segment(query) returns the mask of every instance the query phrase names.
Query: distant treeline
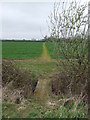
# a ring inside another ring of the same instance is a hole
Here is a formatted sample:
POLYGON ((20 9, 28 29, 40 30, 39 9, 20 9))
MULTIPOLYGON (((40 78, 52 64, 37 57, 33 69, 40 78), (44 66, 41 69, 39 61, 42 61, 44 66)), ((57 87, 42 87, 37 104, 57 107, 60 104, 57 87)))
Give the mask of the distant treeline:
MULTIPOLYGON (((21 39, 23 40, 17 39, 19 40, 12 39, 8 40, 10 39, 6 39, 0 40, 1 41, 5 42, 3 41, 7 42, 9 41, 12 42, 46 42, 50 41, 50 42, 54 41, 59 42, 63 41, 67 42, 65 41, 69 42, 72 41, 70 42, 77 40, 75 39, 79 40, 83 40, 84 39, 80 36, 76 36, 78 37, 73 37, 69 38, 71 37, 67 38, 58 38, 50 37, 38 40, 34 39, 30 40, 21 39)), ((87 39, 86 38, 86 40, 87 40, 87 39)))
POLYGON ((4 42, 44 42, 48 41, 44 39, 42 40, 1 40, 4 42))

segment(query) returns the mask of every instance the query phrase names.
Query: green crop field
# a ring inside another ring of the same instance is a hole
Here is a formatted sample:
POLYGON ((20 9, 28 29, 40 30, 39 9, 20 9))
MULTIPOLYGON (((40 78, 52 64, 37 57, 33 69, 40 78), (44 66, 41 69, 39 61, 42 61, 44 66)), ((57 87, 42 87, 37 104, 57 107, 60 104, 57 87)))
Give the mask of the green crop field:
MULTIPOLYGON (((43 43, 45 42, 35 42, 27 41, 29 42, 22 41, 24 42, 20 41, 3 41, 2 44, 2 58, 7 59, 27 59, 40 58, 42 54, 43 50, 43 43)), ((79 57, 77 55, 77 51, 79 55, 80 54, 82 53, 82 49, 84 46, 84 54, 87 55, 88 53, 88 44, 83 45, 83 43, 79 44, 81 43, 74 44, 76 43, 73 42, 69 44, 66 42, 62 42, 64 41, 60 42, 59 46, 60 50, 59 49, 59 54, 58 58, 63 59, 64 59, 63 52, 63 51, 68 54, 69 58, 75 58, 79 57), (75 50, 77 45, 78 44, 80 45, 77 48, 77 50, 75 50)), ((47 48, 49 54, 52 59, 55 59, 55 49, 53 43, 49 42, 46 42, 45 44, 47 48)))
POLYGON ((53 43, 49 42, 48 43, 47 41, 46 46, 52 59, 55 59, 54 51, 54 47, 53 43))
MULTIPOLYGON (((27 42, 13 41, 3 41, 2 44, 2 58, 7 59, 27 59, 36 58, 40 58, 43 50, 42 45, 43 47, 43 42, 27 42)), ((53 52, 54 48, 52 43, 47 42, 46 45, 47 48, 51 57, 51 58, 55 58, 53 52)))
POLYGON ((42 46, 43 42, 21 42, 7 41, 8 42, 5 41, 3 42, 2 43, 2 57, 6 59, 26 59, 35 58, 39 58, 41 56, 42 50, 42 46))

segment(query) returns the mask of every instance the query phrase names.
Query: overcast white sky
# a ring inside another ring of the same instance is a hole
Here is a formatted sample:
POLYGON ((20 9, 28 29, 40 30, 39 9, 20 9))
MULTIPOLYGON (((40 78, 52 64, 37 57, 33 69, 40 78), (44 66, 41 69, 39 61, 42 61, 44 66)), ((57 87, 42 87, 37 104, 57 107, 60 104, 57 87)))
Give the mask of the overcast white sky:
POLYGON ((48 20, 48 15, 50 15, 50 10, 52 9, 53 5, 52 3, 4 3, 3 6, 2 23, 2 30, 3 36, 1 37, 6 38, 10 39, 8 38, 25 39, 31 39, 35 38, 39 39, 48 34, 48 26, 46 21, 48 20))
MULTIPOLYGON (((48 26, 47 22, 45 22, 49 20, 48 17, 53 9, 53 2, 50 2, 51 1, 49 0, 49 2, 10 2, 11 1, 7 2, 3 2, 2 5, 2 39, 31 39, 35 38, 36 39, 40 39, 44 37, 42 36, 49 35, 48 26)), ((85 2, 85 0, 82 0, 82 2, 85 2)), ((71 0, 67 0, 69 1, 71 0)))

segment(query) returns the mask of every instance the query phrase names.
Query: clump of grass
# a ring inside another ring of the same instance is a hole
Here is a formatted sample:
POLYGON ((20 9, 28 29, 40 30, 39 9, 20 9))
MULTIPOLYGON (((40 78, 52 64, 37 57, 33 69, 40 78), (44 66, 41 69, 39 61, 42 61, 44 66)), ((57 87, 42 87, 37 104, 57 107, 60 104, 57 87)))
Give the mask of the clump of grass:
POLYGON ((14 89, 24 91, 21 93, 25 96, 23 97, 28 97, 28 95, 30 96, 34 91, 37 84, 38 78, 29 71, 20 71, 19 68, 16 67, 14 63, 14 62, 7 61, 3 61, 2 66, 2 83, 3 87, 7 86, 11 86, 9 87, 12 88, 12 92, 14 89))
POLYGON ((17 118, 15 117, 20 118, 21 117, 21 113, 17 111, 15 104, 9 103, 3 103, 2 112, 2 118, 17 118))
POLYGON ((76 98, 72 98, 74 99, 70 98, 68 101, 65 97, 65 99, 61 99, 63 100, 62 104, 60 103, 59 102, 57 106, 49 107, 41 104, 41 100, 40 102, 38 101, 34 101, 34 99, 31 100, 31 102, 29 102, 26 104, 24 109, 17 110, 19 109, 17 108, 19 108, 23 105, 19 106, 15 104, 7 103, 3 103, 3 117, 8 118, 8 117, 13 118, 24 118, 22 117, 27 118, 58 118, 56 119, 61 118, 88 118, 88 109, 87 105, 86 105, 82 102, 81 102, 76 98))
POLYGON ((63 105, 57 105, 59 106, 53 109, 44 107, 45 108, 41 109, 43 108, 39 109, 36 107, 31 111, 33 112, 30 112, 28 117, 31 118, 87 118, 88 117, 87 114, 88 112, 86 111, 89 111, 84 109, 88 106, 84 106, 84 104, 82 103, 77 102, 78 101, 75 99, 71 101, 69 106, 68 106, 61 104, 63 105), (76 107, 76 102, 77 104, 77 105, 76 107))
POLYGON ((65 75, 67 74, 61 73, 55 74, 52 78, 51 82, 51 86, 52 92, 54 95, 62 97, 61 96, 63 97, 64 96, 72 97, 70 96, 78 96, 78 98, 80 97, 82 102, 83 100, 86 104, 88 100, 87 89, 88 89, 87 86, 87 76, 82 75, 82 79, 80 75, 79 77, 80 71, 79 73, 77 77, 77 78, 76 80, 73 76, 73 80, 71 74, 65 75))

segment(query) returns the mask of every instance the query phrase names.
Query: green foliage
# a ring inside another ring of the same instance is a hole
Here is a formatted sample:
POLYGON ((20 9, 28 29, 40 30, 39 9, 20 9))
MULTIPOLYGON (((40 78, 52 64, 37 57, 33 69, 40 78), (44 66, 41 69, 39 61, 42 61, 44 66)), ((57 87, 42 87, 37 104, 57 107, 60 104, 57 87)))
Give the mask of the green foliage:
POLYGON ((34 109, 30 112, 28 117, 31 118, 39 118, 40 116, 40 109, 36 108, 34 109))
POLYGON ((69 107, 67 105, 67 107, 63 105, 59 104, 61 105, 58 105, 58 109, 57 107, 53 108, 49 108, 49 107, 43 105, 42 107, 41 102, 37 101, 38 102, 33 101, 30 103, 28 103, 24 110, 18 111, 20 110, 17 110, 19 106, 17 106, 14 104, 7 103, 9 104, 4 103, 3 106, 3 116, 7 118, 9 117, 12 118, 22 118, 20 117, 29 118, 87 118, 87 110, 85 110, 85 106, 86 107, 83 103, 78 104, 77 108, 76 109, 75 111, 75 103, 72 103, 72 101, 69 107))
MULTIPOLYGON (((66 9, 66 2, 62 1, 64 0, 61 0, 60 3, 55 3, 54 6, 53 11, 49 17, 50 19, 50 26, 49 26, 52 38, 55 38, 51 40, 54 43, 55 53, 57 60, 58 64, 58 68, 60 68, 60 73, 62 72, 64 75, 69 77, 68 79, 67 77, 66 84, 68 80, 68 85, 65 84, 64 90, 67 86, 69 87, 68 90, 69 95, 81 94, 83 97, 83 95, 87 95, 87 90, 88 72, 88 48, 87 29, 87 24, 88 18, 85 12, 87 5, 85 4, 82 5, 75 1, 74 1, 67 5, 69 6, 66 9), (65 59, 62 61, 59 59, 61 58, 65 59), (62 4, 61 5, 61 1, 64 3, 62 4)), ((61 88, 63 88, 62 85, 64 85, 63 79, 62 82, 63 83, 61 86, 61 79, 57 79, 60 81, 61 88)))
POLYGON ((56 53, 57 58, 70 59, 79 59, 80 56, 82 60, 83 58, 81 57, 87 58, 88 56, 88 41, 86 40, 82 40, 80 39, 74 40, 74 38, 71 40, 67 40, 67 39, 64 41, 60 40, 57 44, 56 52, 57 54, 56 53))
POLYGON ((15 104, 9 103, 3 103, 2 106, 2 117, 5 118, 20 118, 21 117, 21 113, 17 111, 15 104))

